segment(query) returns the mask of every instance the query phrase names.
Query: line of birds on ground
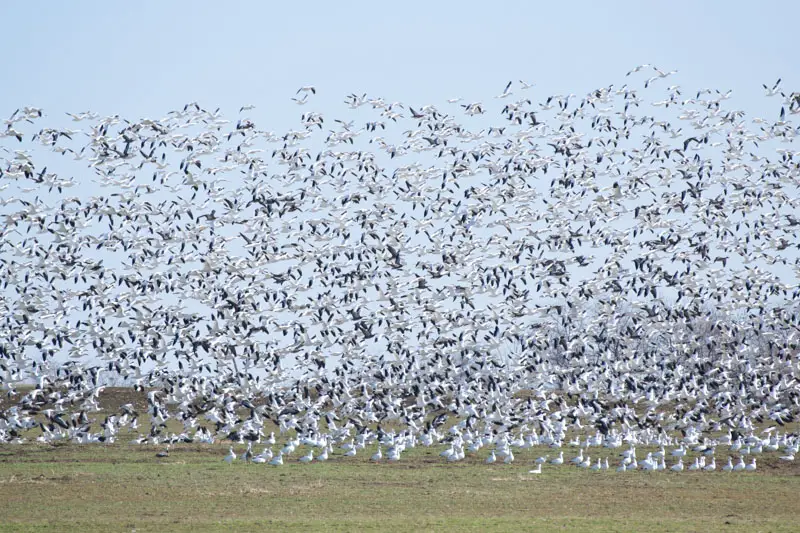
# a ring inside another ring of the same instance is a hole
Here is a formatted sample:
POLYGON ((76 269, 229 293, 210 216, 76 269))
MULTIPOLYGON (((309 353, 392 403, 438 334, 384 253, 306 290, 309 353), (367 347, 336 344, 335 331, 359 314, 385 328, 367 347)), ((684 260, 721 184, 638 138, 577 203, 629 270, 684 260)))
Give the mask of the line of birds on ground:
MULTIPOLYGON (((724 438, 691 446, 683 442, 668 453, 663 444, 656 452, 648 452, 642 461, 637 458, 636 446, 632 445, 619 454, 620 462, 616 472, 636 471, 699 471, 712 472, 717 470, 715 454, 717 447, 727 446, 730 453, 739 453, 736 464, 729 455, 727 463, 719 468, 722 472, 757 471, 756 455, 783 450, 777 459, 788 462, 793 461, 800 448, 800 439, 787 435, 782 437, 772 434, 764 438, 753 436, 743 439, 739 436, 733 442, 730 434, 724 438), (685 465, 684 460, 692 453, 696 454, 691 464, 685 465), (667 468, 666 460, 670 456, 675 462, 667 468), (744 462, 749 455, 749 463, 744 462)), ((276 442, 274 431, 266 441, 267 445, 259 455, 252 452, 252 442, 248 443, 246 451, 237 456, 232 445, 223 460, 230 465, 238 459, 248 463, 279 466, 302 446, 306 446, 307 452, 296 460, 301 463, 323 462, 334 456, 335 451, 333 443, 329 436, 318 438, 292 438, 274 455, 272 447, 276 442), (316 456, 315 449, 321 449, 316 456)), ((493 446, 483 463, 492 464, 499 462, 510 464, 515 461, 513 449, 528 450, 542 444, 534 433, 515 441, 503 436, 499 438, 488 434, 474 437, 468 433, 465 437, 457 430, 456 436, 439 456, 448 462, 457 462, 463 460, 467 453, 476 454, 484 447, 493 446)), ((434 443, 408 435, 387 435, 382 440, 376 437, 338 442, 342 456, 354 457, 370 443, 378 442, 376 451, 370 457, 371 462, 400 461, 402 452, 419 444, 429 447, 434 443), (388 450, 384 456, 383 446, 388 450)), ((564 451, 560 449, 557 457, 541 456, 534 461, 537 467, 529 473, 542 473, 542 465, 560 466, 565 465, 596 471, 609 470, 609 458, 596 457, 596 462, 585 451, 593 447, 614 448, 604 444, 599 434, 594 440, 588 439, 583 443, 579 441, 569 443, 580 446, 578 455, 568 460, 564 459, 564 451)), ((169 449, 159 453, 156 457, 169 457, 169 449)), ((561 444, 550 446, 559 450, 561 444)))
MULTIPOLYGON (((332 118, 318 109, 302 113, 299 126, 281 134, 258 128, 247 104, 232 121, 193 102, 153 120, 68 112, 69 126, 40 124, 49 117, 41 108, 23 107, 10 114, 0 135, 0 383, 6 393, 0 417, 0 442, 52 442, 109 443, 132 431, 140 443, 260 442, 268 425, 306 437, 326 431, 343 440, 401 425, 413 439, 430 440, 449 423, 502 440, 525 428, 556 444, 568 434, 599 436, 605 442, 662 445, 711 438, 730 429, 746 440, 764 429, 783 429, 788 448, 796 445, 795 418, 800 407, 798 281, 798 125, 800 94, 764 84, 765 96, 777 103, 772 118, 751 117, 729 105, 733 93, 704 89, 691 93, 674 84, 648 103, 646 99, 677 73, 642 64, 627 74, 648 73, 641 89, 630 85, 599 87, 584 95, 552 95, 535 102, 508 83, 496 100, 417 106, 353 92, 344 99, 350 116, 332 118), (129 384, 147 399, 94 419, 109 383, 129 384), (170 422, 184 426, 181 434, 170 432, 170 422)), ((312 107, 318 88, 304 85, 293 99, 312 107)), ((519 90, 532 95, 534 84, 521 82, 519 90)))

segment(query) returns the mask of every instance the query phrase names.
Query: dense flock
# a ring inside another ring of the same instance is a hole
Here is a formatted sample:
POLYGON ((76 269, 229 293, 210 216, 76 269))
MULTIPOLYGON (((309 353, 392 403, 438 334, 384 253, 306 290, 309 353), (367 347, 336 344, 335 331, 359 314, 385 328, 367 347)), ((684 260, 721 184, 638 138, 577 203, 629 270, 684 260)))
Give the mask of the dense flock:
POLYGON ((374 461, 401 460, 404 449, 440 445, 443 462, 479 456, 481 460, 513 462, 515 451, 546 445, 553 450, 536 461, 541 465, 573 464, 590 469, 755 470, 758 453, 793 462, 800 441, 795 420, 800 405, 798 203, 800 94, 773 82, 762 85, 769 113, 761 117, 735 107, 735 91, 680 87, 678 73, 642 64, 614 83, 579 94, 542 95, 534 82, 510 81, 502 91, 477 102, 455 98, 428 105, 353 92, 334 110, 315 106, 325 88, 306 85, 277 105, 295 107, 300 120, 288 131, 271 132, 257 117, 260 105, 245 105, 228 115, 193 101, 154 119, 23 107, 10 114, 0 132, 0 442, 150 443, 231 442, 227 462, 309 462, 368 452, 374 461), (100 412, 99 397, 111 386, 139 390, 147 403, 100 412), (570 446, 581 449, 573 459, 558 449, 570 446))

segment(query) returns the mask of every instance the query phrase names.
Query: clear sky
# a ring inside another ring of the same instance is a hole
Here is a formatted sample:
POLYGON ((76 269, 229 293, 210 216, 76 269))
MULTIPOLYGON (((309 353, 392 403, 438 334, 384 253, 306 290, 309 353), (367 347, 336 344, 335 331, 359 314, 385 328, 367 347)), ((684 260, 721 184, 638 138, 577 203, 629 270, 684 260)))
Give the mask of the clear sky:
POLYGON ((41 106, 50 114, 89 110, 135 118, 159 116, 194 99, 210 109, 220 106, 226 115, 233 115, 243 103, 258 105, 259 127, 273 128, 262 120, 274 121, 276 131, 284 124, 295 124, 299 110, 288 101, 300 85, 313 84, 319 88, 318 108, 338 107, 346 93, 359 92, 421 106, 462 95, 467 101, 485 100, 501 92, 507 80, 536 82, 536 100, 557 93, 582 95, 595 87, 626 82, 625 72, 642 62, 681 72, 673 80, 690 91, 702 87, 735 89, 736 103, 749 111, 761 101, 761 85, 784 77, 783 88, 797 90, 800 71, 793 30, 800 8, 796 2, 694 1, 644 2, 413 1, 397 2, 233 2, 143 0, 134 2, 84 1, 68 2, 32 1, 2 3, 4 53, 0 58, 0 114, 9 115, 20 105, 41 106))

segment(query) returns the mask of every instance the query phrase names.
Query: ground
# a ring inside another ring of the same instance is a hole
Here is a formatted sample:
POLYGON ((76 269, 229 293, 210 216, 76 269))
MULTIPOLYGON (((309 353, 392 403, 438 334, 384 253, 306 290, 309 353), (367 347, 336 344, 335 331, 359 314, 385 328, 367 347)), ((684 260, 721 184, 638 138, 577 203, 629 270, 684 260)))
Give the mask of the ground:
MULTIPOLYGON (((283 467, 223 462, 228 444, 173 446, 167 459, 154 457, 163 446, 125 445, 28 444, 0 446, 0 532, 49 531, 59 532, 128 531, 326 531, 470 531, 748 531, 800 531, 797 494, 800 490, 800 466, 765 455, 759 459, 759 470, 753 473, 593 472, 567 466, 545 466, 542 475, 528 474, 536 456, 553 452, 542 447, 518 452, 514 464, 483 465, 485 453, 469 456, 463 462, 448 464, 437 455, 445 446, 407 450, 399 463, 370 464, 374 446, 351 459, 338 454, 328 462, 305 465, 296 461, 306 451, 300 447, 283 467)), ((619 450, 589 449, 591 456, 611 457, 612 464, 619 450)), ((578 449, 566 448, 564 457, 573 457, 578 449)), ((716 458, 719 464, 728 459, 725 451, 716 458)))

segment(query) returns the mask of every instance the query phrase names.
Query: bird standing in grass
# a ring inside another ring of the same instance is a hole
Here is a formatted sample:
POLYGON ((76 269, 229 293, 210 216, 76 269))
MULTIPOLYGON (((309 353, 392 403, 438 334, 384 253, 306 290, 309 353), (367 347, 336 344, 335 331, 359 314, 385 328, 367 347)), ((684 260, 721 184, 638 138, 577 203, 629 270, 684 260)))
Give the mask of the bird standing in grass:
POLYGON ((234 460, 235 461, 237 457, 232 448, 231 446, 229 449, 229 453, 224 457, 224 461, 229 464, 232 464, 234 460))

